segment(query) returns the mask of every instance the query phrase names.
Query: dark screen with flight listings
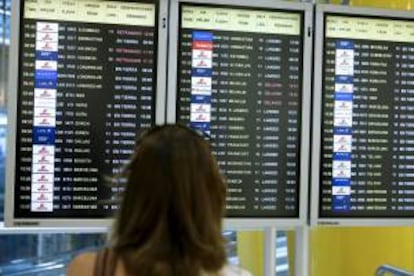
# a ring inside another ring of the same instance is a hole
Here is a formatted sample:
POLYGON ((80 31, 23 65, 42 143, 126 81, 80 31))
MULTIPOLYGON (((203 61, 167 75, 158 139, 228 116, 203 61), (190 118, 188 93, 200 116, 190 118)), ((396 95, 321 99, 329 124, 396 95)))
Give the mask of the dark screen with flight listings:
POLYGON ((121 178, 115 183, 107 180, 125 166, 134 150, 137 133, 154 125, 155 108, 157 29, 157 5, 153 3, 110 1, 88 1, 68 0, 64 1, 36 0, 23 2, 21 18, 19 88, 18 92, 15 191, 15 218, 102 218, 111 216, 118 207, 115 200, 124 187, 124 182, 121 178))
POLYGON ((321 169, 319 217, 353 218, 412 217, 414 208, 414 48, 414 21, 400 19, 358 16, 326 15, 323 57, 322 118, 322 130, 321 169))
POLYGON ((220 168, 227 180, 228 188, 226 211, 228 217, 298 217, 299 196, 301 115, 303 46, 302 31, 302 13, 287 11, 182 4, 180 8, 180 19, 178 60, 177 121, 188 125, 203 132, 208 135, 220 168))

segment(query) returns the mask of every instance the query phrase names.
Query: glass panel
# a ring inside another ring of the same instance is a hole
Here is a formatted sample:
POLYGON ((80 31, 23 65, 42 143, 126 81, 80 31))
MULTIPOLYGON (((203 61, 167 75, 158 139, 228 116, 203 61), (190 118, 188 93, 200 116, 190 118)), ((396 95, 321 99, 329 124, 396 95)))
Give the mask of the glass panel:
MULTIPOLYGON (((10 14, 11 2, 9 1, 0 0, 0 48, 3 47, 3 44, 9 45, 10 31, 10 14)), ((0 57, 0 63, 3 62, 0 57)))
MULTIPOLYGON (((1 0, 0 1, 0 50, 3 46, 3 42, 4 44, 3 38, 4 34, 5 22, 5 9, 4 2, 1 0)), ((3 62, 0 58, 0 66, 2 62, 3 62)))
POLYGON ((288 243, 287 236, 285 231, 279 231, 277 232, 276 243, 276 275, 279 276, 288 276, 290 275, 290 271, 288 255, 288 243))
MULTIPOLYGON (((4 38, 2 37, 4 37, 5 29, 4 30, 5 25, 4 21, 4 17, 0 12, 0 49, 2 49, 4 45, 3 46, 4 42, 4 38)), ((0 60, 0 62, 3 62, 3 60, 0 60)))
MULTIPOLYGON (((5 34, 5 41, 4 39, 5 43, 4 43, 7 47, 10 43, 10 15, 7 15, 5 18, 4 26, 5 26, 4 32, 5 34)), ((6 12, 9 13, 11 12, 6 12)))
POLYGON ((227 246, 227 254, 229 263, 233 265, 239 265, 239 258, 237 252, 237 237, 236 232, 230 231, 226 231, 222 233, 228 243, 227 246))
POLYGON ((6 115, 4 107, 4 97, 1 95, 5 95, 6 91, 7 79, 8 55, 10 36, 10 10, 5 11, 5 7, 8 8, 10 7, 10 1, 0 0, 0 220, 3 220, 4 200, 5 167, 5 151, 6 147, 5 143, 6 127, 6 115))
POLYGON ((33 234, 31 235, 4 235, 0 236, 0 275, 13 275, 13 273, 22 273, 18 275, 63 275, 67 264, 74 256, 84 251, 88 251, 95 250, 105 244, 106 238, 106 234, 41 234, 37 235, 33 234))

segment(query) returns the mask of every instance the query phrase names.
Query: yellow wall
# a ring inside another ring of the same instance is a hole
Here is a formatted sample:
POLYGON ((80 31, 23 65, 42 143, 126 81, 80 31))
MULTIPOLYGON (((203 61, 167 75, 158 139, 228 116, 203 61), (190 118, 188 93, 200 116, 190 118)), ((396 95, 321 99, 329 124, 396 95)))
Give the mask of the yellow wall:
POLYGON ((390 264, 407 270, 414 271, 414 228, 383 228, 335 228, 315 229, 311 231, 311 252, 310 256, 311 276, 346 276, 353 275, 358 276, 373 275, 378 267, 383 264, 390 264))
MULTIPOLYGON (((377 268, 383 264, 389 264, 410 271, 414 271, 414 228, 406 227, 374 227, 376 228, 362 227, 336 228, 312 228, 310 238, 310 276, 373 276, 377 268)), ((245 231, 237 233, 238 243, 238 252, 241 266, 247 269, 257 276, 263 275, 264 232, 249 232, 245 231)), ((294 275, 294 260, 295 236, 293 231, 288 231, 288 249, 289 257, 290 275, 294 275)))
POLYGON ((362 6, 373 7, 389 9, 405 9, 409 10, 414 9, 414 0, 350 0, 350 5, 353 6, 362 6))

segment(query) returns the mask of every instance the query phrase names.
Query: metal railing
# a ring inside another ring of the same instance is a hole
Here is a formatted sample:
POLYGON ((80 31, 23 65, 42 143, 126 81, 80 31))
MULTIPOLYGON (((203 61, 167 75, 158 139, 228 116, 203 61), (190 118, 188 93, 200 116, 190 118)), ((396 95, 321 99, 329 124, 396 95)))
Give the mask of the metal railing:
POLYGON ((376 276, 384 276, 388 275, 395 276, 414 276, 414 272, 410 272, 390 265, 381 265, 376 271, 376 276))

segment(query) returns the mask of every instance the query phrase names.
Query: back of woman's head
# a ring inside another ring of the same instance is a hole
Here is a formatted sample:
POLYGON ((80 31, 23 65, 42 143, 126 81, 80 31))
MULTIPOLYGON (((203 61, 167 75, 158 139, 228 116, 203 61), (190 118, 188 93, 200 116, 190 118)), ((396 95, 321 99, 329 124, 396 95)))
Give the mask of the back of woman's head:
POLYGON ((195 132, 183 126, 168 125, 153 128, 142 136, 138 144, 135 155, 127 169, 127 185, 115 226, 113 238, 115 251, 123 260, 129 273, 143 275, 188 275, 195 276, 203 272, 211 272, 218 271, 224 264, 226 259, 223 239, 221 235, 221 219, 223 215, 225 199, 225 187, 214 158, 211 154, 209 144, 195 132))

